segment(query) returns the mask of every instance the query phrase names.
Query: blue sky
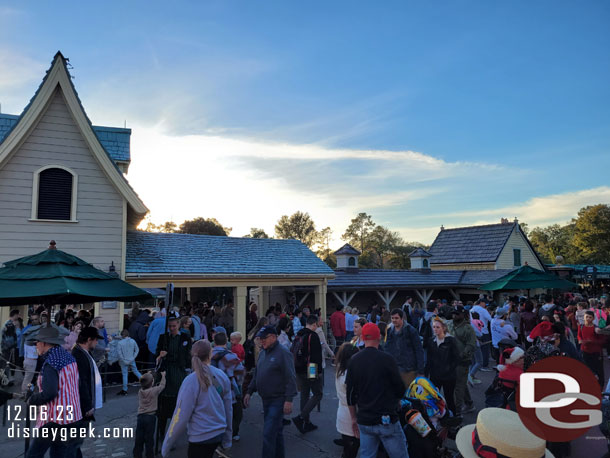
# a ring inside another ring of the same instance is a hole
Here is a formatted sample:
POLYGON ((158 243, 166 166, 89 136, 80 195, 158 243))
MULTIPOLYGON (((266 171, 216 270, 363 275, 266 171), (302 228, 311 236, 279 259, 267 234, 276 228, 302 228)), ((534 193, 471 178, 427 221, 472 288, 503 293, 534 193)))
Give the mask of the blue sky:
POLYGON ((407 240, 432 241, 441 223, 447 227, 494 222, 516 216, 534 226, 567 221, 582 205, 610 202, 608 175, 610 144, 610 3, 602 1, 347 2, 135 2, 78 3, 69 7, 54 3, 21 4, 0 1, 0 100, 3 112, 19 113, 30 98, 58 48, 72 61, 75 85, 94 124, 132 127, 132 164, 128 178, 150 208, 153 221, 214 216, 241 236, 253 225, 270 231, 280 215, 300 210, 310 212, 319 227, 332 226, 336 242, 354 214, 366 210, 378 222, 399 231, 407 240))

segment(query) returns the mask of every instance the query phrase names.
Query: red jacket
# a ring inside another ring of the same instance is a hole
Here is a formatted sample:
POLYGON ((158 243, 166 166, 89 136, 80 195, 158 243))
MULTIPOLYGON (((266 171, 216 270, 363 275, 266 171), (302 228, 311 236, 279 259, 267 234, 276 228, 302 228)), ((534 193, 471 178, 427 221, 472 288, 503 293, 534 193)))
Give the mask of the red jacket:
POLYGON ((330 320, 330 324, 332 332, 335 337, 339 337, 343 338, 346 336, 345 315, 342 311, 335 311, 331 316, 330 320))

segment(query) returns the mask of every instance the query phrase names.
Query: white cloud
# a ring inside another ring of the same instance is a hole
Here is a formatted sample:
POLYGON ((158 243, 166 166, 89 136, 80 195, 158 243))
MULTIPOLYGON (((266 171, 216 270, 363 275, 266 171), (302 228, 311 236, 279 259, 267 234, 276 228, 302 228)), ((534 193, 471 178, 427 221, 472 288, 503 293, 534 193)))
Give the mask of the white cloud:
POLYGON ((6 48, 0 50, 0 90, 3 113, 20 114, 25 105, 24 100, 29 100, 33 93, 32 88, 41 81, 41 75, 44 75, 45 67, 50 61, 46 64, 35 60, 19 52, 6 48))

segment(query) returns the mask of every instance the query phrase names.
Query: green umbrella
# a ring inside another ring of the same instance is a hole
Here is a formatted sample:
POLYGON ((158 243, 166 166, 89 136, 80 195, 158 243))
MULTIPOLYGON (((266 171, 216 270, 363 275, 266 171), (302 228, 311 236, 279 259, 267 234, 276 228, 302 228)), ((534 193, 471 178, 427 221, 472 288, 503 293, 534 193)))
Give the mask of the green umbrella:
POLYGON ((145 291, 121 280, 114 275, 101 271, 79 258, 54 248, 54 242, 50 248, 37 254, 6 262, 4 267, 0 269, 0 305, 51 304, 72 304, 89 303, 101 301, 134 301, 150 299, 151 295, 145 291))
POLYGON ((568 290, 579 287, 574 283, 544 271, 532 268, 531 266, 525 265, 491 282, 479 287, 479 289, 487 291, 504 290, 526 290, 539 288, 550 289, 557 289, 568 290))

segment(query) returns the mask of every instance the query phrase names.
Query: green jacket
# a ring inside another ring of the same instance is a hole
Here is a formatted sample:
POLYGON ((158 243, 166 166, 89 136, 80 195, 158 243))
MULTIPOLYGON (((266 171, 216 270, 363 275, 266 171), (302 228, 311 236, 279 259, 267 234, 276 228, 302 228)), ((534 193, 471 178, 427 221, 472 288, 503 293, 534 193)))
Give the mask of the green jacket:
POLYGON ((474 330, 468 321, 464 320, 462 323, 458 324, 453 323, 453 334, 456 339, 461 356, 461 365, 469 364, 472 362, 477 343, 476 336, 474 330))

